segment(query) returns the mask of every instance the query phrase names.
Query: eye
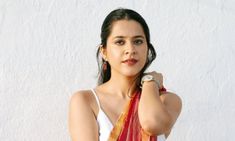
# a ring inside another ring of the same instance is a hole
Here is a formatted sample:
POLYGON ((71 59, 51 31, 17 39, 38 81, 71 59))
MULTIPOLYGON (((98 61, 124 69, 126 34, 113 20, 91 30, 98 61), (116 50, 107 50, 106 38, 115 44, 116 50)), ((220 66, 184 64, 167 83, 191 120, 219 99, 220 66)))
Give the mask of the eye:
POLYGON ((139 45, 140 45, 144 42, 142 41, 144 40, 138 39, 134 41, 134 44, 139 45))
POLYGON ((124 45, 125 42, 123 40, 119 40, 115 42, 115 44, 120 45, 124 45))

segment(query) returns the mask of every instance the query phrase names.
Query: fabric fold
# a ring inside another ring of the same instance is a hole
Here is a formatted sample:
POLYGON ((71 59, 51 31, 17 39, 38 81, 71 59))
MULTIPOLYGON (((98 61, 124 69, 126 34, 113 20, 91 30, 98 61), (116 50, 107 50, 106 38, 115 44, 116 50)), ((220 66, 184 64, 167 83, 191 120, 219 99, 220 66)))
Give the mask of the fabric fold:
MULTIPOLYGON (((138 106, 141 95, 141 89, 137 89, 139 90, 136 90, 131 99, 125 108, 125 109, 121 115, 120 116, 117 122, 114 126, 110 134, 108 141, 157 141, 157 136, 151 136, 146 133, 142 128, 139 120, 138 111, 138 106)), ((163 87, 160 91, 165 91, 167 90, 163 87)))

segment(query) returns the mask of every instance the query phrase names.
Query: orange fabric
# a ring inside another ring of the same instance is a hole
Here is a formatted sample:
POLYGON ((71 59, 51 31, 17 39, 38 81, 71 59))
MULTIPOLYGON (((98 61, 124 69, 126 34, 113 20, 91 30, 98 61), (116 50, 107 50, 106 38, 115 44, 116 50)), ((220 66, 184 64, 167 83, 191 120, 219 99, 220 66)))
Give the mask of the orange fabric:
MULTIPOLYGON (((110 134, 108 141, 157 141, 157 137, 148 135, 141 127, 139 120, 138 113, 138 106, 141 94, 141 90, 137 90, 134 95, 134 97, 132 97, 124 112, 120 117, 117 122, 110 134)), ((163 88, 159 91, 167 91, 165 90, 167 89, 163 88)))

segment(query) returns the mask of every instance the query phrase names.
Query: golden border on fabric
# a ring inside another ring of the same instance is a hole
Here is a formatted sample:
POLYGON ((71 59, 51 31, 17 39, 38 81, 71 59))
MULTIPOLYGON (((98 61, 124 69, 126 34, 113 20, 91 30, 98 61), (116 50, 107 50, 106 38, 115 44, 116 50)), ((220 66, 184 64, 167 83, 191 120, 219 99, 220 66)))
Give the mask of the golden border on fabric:
POLYGON ((125 121, 126 117, 127 117, 130 106, 131 101, 131 99, 125 108, 124 112, 122 114, 118 120, 116 124, 112 130, 109 137, 108 141, 117 141, 118 138, 123 128, 125 121))

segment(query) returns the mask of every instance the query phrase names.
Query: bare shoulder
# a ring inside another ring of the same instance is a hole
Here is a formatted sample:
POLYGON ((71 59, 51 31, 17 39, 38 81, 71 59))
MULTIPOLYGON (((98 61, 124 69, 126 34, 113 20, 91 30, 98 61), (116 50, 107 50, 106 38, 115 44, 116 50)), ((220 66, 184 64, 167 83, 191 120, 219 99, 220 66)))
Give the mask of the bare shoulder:
MULTIPOLYGON (((161 97, 160 95, 161 100, 166 107, 166 108, 171 116, 172 118, 172 126, 174 125, 177 119, 180 114, 182 107, 182 103, 181 98, 176 94, 168 91, 166 92, 161 92, 161 97)), ((171 131, 171 129, 165 133, 165 137, 168 137, 171 131)))
POLYGON ((85 90, 81 90, 79 91, 78 91, 73 94, 72 95, 70 99, 69 106, 70 110, 74 109, 79 110, 81 111, 79 112, 82 112, 84 108, 88 110, 90 106, 88 105, 90 105, 89 102, 89 95, 87 91, 85 90))
POLYGON ((173 106, 180 111, 182 107, 182 101, 180 97, 176 94, 172 92, 166 91, 168 92, 161 92, 161 97, 160 95, 162 102, 166 105, 171 105, 173 106))
POLYGON ((89 105, 89 91, 87 90, 80 90, 76 92, 71 96, 70 100, 70 104, 77 104, 81 102, 82 104, 89 105))
POLYGON ((82 90, 77 92, 76 92, 71 96, 69 106, 69 125, 70 135, 73 141, 74 140, 98 140, 98 129, 95 116, 90 103, 91 103, 90 100, 91 99, 90 92, 89 90, 82 90))

